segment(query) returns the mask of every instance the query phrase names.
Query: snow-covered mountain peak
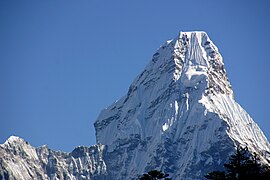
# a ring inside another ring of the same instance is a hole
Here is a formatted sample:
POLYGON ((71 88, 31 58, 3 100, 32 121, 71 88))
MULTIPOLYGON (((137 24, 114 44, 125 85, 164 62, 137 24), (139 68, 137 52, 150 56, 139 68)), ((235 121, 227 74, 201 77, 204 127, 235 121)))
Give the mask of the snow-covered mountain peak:
POLYGON ((7 139, 5 143, 12 142, 16 141, 14 142, 18 141, 21 141, 22 139, 20 137, 14 136, 13 135, 11 136, 7 139))
POLYGON ((77 147, 70 153, 54 151, 45 146, 35 148, 20 138, 13 136, 0 146, 0 179, 97 179, 106 180, 137 179, 139 175, 154 169, 158 169, 170 174, 173 179, 197 180, 204 179, 204 175, 214 170, 220 170, 238 145, 248 148, 251 152, 255 152, 265 165, 270 163, 270 145, 263 133, 244 109, 234 100, 232 89, 227 77, 222 58, 217 48, 205 32, 196 31, 194 32, 181 32, 175 39, 168 41, 157 50, 149 64, 136 78, 130 86, 126 95, 101 112, 95 123, 97 145, 89 147, 77 147))
POLYGON ((237 145, 248 146, 250 150, 264 155, 265 159, 270 150, 270 146, 267 140, 256 124, 234 99, 232 89, 225 70, 223 60, 217 48, 205 32, 195 31, 197 32, 181 32, 175 39, 168 41, 157 50, 152 59, 141 74, 135 78, 126 95, 101 112, 95 124, 97 142, 106 145, 107 151, 111 157, 107 164, 109 169, 117 166, 123 169, 117 169, 113 175, 120 179, 128 172, 131 178, 150 169, 161 168, 177 177, 195 179, 202 176, 211 166, 221 166, 227 158, 221 158, 223 154, 230 154, 237 145), (117 159, 112 158, 120 152, 124 153, 121 158, 117 159), (203 165, 205 168, 203 173, 200 169, 203 165))
MULTIPOLYGON (((152 59, 145 69, 132 83, 126 96, 121 99, 103 111, 95 124, 97 138, 97 142, 104 144, 114 144, 119 139, 123 139, 123 137, 127 137, 131 134, 140 134, 140 138, 146 138, 160 133, 159 130, 163 131, 172 125, 172 121, 164 119, 159 113, 154 116, 156 108, 162 106, 172 112, 175 116, 179 116, 179 106, 181 99, 187 99, 188 104, 190 95, 194 94, 192 98, 197 100, 201 99, 203 95, 212 94, 226 94, 233 98, 233 92, 229 83, 221 56, 216 47, 205 32, 195 31, 197 32, 181 32, 175 39, 168 41, 157 50, 152 59), (106 128, 110 129, 109 134, 102 132, 106 128), (122 120, 118 120, 121 116, 125 116, 122 120), (152 111, 146 113, 145 110, 151 110, 152 111), (153 125, 152 121, 157 121, 153 125), (148 128, 153 130, 144 130, 148 128)), ((189 107, 187 104, 187 111, 189 107)))
POLYGON ((16 145, 23 144, 28 144, 28 142, 27 142, 21 138, 16 136, 10 136, 4 143, 4 145, 11 145, 18 144, 16 145))
MULTIPOLYGON (((172 40, 168 41, 158 49, 156 53, 153 56, 152 60, 145 69, 141 75, 136 78, 132 85, 134 87, 143 76, 147 76, 151 79, 155 75, 159 77, 164 76, 161 74, 168 74, 166 80, 172 79, 177 82, 180 78, 179 84, 180 82, 182 87, 195 87, 202 82, 205 85, 204 90, 208 92, 205 93, 214 93, 219 92, 229 94, 233 97, 233 93, 224 68, 224 64, 221 56, 217 47, 213 43, 205 32, 199 31, 193 32, 180 32, 179 36, 172 40)), ((165 82, 164 86, 168 85, 165 82)))

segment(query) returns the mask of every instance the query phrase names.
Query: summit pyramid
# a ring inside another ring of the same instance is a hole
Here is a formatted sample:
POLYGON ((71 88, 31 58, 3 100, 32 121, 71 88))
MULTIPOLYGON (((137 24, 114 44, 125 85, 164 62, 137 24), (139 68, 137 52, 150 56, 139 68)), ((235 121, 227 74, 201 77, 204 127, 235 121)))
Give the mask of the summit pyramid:
POLYGON ((225 71, 222 57, 213 43, 205 32, 182 32, 175 39, 168 41, 157 50, 152 59, 143 72, 132 83, 127 94, 121 99, 102 111, 95 124, 97 142, 106 145, 108 153, 107 166, 111 171, 111 176, 121 180, 125 177, 133 177, 153 169, 160 169, 173 175, 173 179, 200 179, 211 170, 221 168, 238 145, 247 146, 251 151, 261 155, 264 160, 270 151, 270 145, 261 130, 248 114, 234 99, 233 91, 225 71))

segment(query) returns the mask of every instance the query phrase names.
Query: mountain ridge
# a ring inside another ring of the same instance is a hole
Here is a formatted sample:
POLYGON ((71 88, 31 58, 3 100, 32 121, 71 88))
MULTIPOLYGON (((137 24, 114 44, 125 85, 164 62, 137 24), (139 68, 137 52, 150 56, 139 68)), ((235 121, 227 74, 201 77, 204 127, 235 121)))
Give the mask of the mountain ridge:
POLYGON ((90 147, 79 146, 69 153, 58 151, 50 150, 47 145, 35 148, 21 138, 15 136, 11 136, 4 144, 0 145, 0 179, 102 179, 105 174, 106 176, 106 166, 102 158, 102 153, 104 146, 100 145, 94 145, 90 147), (103 175, 100 173, 103 172, 103 175))
POLYGON ((204 175, 213 170, 222 169, 222 165, 226 162, 237 146, 247 146, 252 152, 256 152, 265 164, 269 165, 270 155, 270 145, 263 133, 258 126, 246 112, 234 99, 233 91, 227 76, 222 57, 217 48, 205 32, 201 31, 181 32, 175 39, 168 41, 158 49, 145 69, 138 75, 130 86, 126 95, 102 111, 94 124, 96 132, 96 140, 97 144, 90 147, 77 147, 70 153, 64 153, 48 149, 48 147, 34 148, 19 138, 11 137, 10 142, 0 145, 1 155, 9 152, 10 158, 1 156, 0 173, 4 178, 6 171, 10 177, 21 176, 9 164, 12 158, 20 162, 20 158, 23 159, 21 166, 25 169, 26 174, 22 173, 23 177, 41 177, 45 179, 120 179, 136 179, 141 174, 153 169, 159 169, 168 173, 175 179, 202 179, 204 175))

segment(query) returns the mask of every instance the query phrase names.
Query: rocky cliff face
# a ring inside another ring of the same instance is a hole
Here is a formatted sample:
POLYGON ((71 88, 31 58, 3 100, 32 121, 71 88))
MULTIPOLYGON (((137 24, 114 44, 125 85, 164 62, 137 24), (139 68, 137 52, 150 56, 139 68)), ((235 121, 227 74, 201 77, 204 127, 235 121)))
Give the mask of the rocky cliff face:
POLYGON ((46 147, 34 148, 21 139, 11 137, 7 142, 0 146, 0 177, 6 177, 16 179, 106 179, 112 180, 135 179, 141 174, 153 169, 160 169, 171 175, 175 179, 201 179, 210 171, 222 168, 224 162, 228 160, 228 155, 232 153, 238 145, 246 146, 252 151, 257 153, 266 164, 269 159, 270 145, 258 126, 234 99, 232 89, 227 77, 222 58, 217 48, 204 32, 182 32, 175 39, 168 41, 156 51, 152 59, 145 69, 134 81, 129 88, 128 93, 121 99, 102 111, 95 123, 97 145, 90 147, 79 147, 70 153, 64 153, 50 150, 46 147))

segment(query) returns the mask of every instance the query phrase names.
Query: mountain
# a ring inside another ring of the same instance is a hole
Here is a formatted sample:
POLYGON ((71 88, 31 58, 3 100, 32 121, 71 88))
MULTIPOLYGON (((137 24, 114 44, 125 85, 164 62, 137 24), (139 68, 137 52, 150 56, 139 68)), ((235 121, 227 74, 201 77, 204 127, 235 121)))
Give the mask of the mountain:
POLYGON ((173 179, 202 179, 205 174, 214 169, 221 169, 223 164, 228 159, 227 155, 232 153, 238 145, 246 146, 252 151, 262 155, 265 162, 270 150, 270 145, 262 132, 257 125, 245 111, 234 99, 232 88, 228 80, 221 55, 216 47, 205 32, 181 32, 177 38, 167 42, 157 50, 152 59, 143 72, 132 83, 127 94, 121 99, 102 111, 95 124, 97 142, 107 146, 109 156, 106 160, 109 175, 118 179, 124 179, 124 177, 133 177, 153 169, 160 169, 172 175, 173 179))
POLYGON ((234 99, 233 91, 225 71, 222 57, 213 43, 205 32, 182 32, 175 39, 168 41, 157 50, 152 59, 143 72, 134 80, 125 96, 101 112, 95 123, 97 145, 89 147, 79 147, 70 153, 59 152, 51 150, 46 147, 34 148, 24 141, 16 137, 9 138, 0 148, 0 177, 6 177, 18 179, 28 178, 45 179, 106 179, 111 180, 136 179, 139 175, 154 169, 159 169, 169 174, 175 179, 185 179, 189 180, 203 179, 204 175, 213 170, 222 169, 224 164, 237 146, 247 146, 251 152, 256 152, 265 164, 269 164, 270 158, 270 144, 258 126, 247 113, 234 99))
POLYGON ((106 166, 104 160, 102 159, 104 146, 102 145, 96 145, 89 147, 77 147, 70 153, 61 152, 52 150, 45 146, 37 148, 32 147, 29 143, 18 137, 11 136, 4 144, 0 145, 0 179, 7 179, 11 180, 16 179, 24 179, 26 180, 35 179, 99 179, 103 180, 106 175, 106 166))

